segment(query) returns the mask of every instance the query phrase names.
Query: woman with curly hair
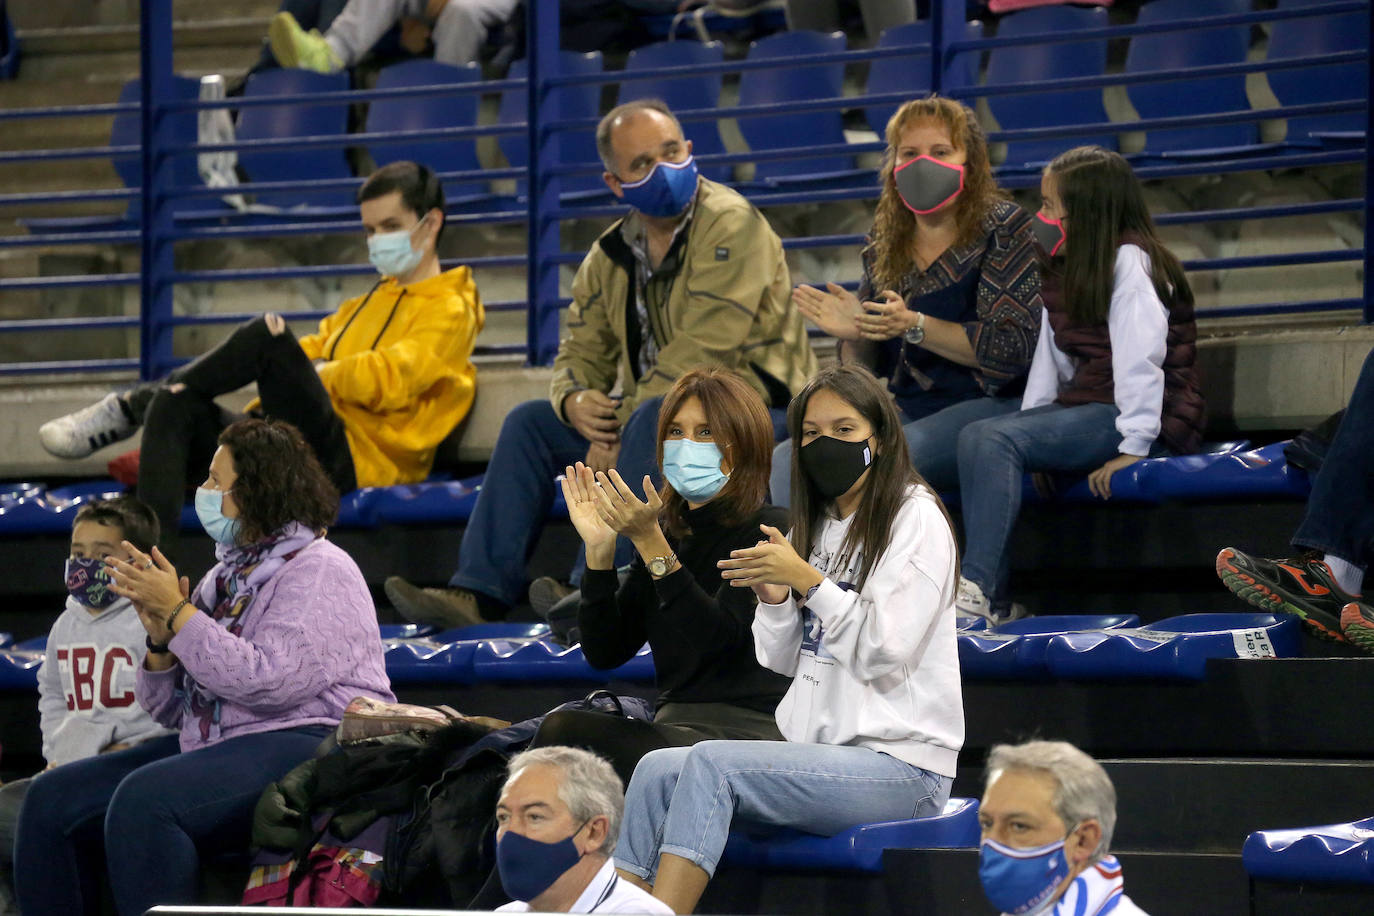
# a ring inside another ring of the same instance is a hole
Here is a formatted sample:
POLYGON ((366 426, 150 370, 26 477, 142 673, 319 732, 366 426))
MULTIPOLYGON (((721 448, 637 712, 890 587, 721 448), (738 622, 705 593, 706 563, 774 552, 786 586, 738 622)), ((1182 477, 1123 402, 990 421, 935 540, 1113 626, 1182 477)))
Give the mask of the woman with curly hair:
MULTIPOLYGON (((832 282, 823 290, 801 284, 793 297, 803 315, 840 341, 840 362, 861 362, 887 383, 903 415, 904 432, 915 468, 938 491, 958 487, 957 436, 967 423, 1016 410, 1040 326, 1040 279, 1029 215, 996 186, 989 163, 986 141, 973 112, 959 102, 934 96, 904 103, 890 119, 886 131, 887 149, 881 169, 882 189, 869 239, 862 253, 863 273, 857 296, 832 282)), ((792 444, 783 442, 774 453, 771 492, 775 504, 787 504, 792 444)))
POLYGON ((135 693, 95 700, 106 705, 142 705, 157 722, 180 733, 58 767, 35 777, 20 815, 15 858, 16 890, 23 913, 82 913, 100 879, 87 855, 104 830, 104 852, 118 913, 132 916, 158 904, 195 903, 201 854, 248 848, 253 810, 265 786, 311 756, 355 696, 393 702, 373 603, 361 572, 346 553, 323 538, 338 509, 338 494, 299 431, 284 422, 247 419, 226 427, 194 504, 202 525, 217 544, 217 563, 193 589, 155 546, 149 555, 125 540, 122 547, 132 561, 106 558, 115 593, 132 600, 147 633, 147 657, 137 670, 135 693))

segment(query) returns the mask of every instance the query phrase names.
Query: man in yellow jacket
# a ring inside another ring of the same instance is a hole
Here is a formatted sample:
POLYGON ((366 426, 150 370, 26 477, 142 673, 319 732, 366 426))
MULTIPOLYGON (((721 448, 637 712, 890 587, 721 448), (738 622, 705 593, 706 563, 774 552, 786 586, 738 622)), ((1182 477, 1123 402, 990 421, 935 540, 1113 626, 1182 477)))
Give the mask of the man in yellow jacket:
POLYGON ((471 361, 476 336, 484 324, 484 310, 469 268, 464 265, 442 273, 435 245, 445 220, 442 184, 429 167, 399 161, 377 170, 358 192, 362 223, 368 235, 369 258, 382 276, 366 295, 351 299, 320 322, 318 332, 296 340, 280 315, 269 313, 242 326, 212 350, 161 380, 109 395, 92 406, 44 424, 39 435, 46 450, 59 457, 81 458, 144 427, 137 494, 159 514, 166 549, 175 544, 189 472, 200 474, 214 450, 219 432, 236 417, 216 404, 213 398, 256 382, 260 398, 248 408, 297 425, 341 494, 359 487, 411 483, 427 477, 438 445, 467 414, 474 400, 476 371, 471 361))
POLYGON ((637 491, 645 473, 659 479, 655 459, 658 412, 662 397, 682 374, 701 365, 732 368, 761 394, 780 428, 786 405, 816 370, 816 361, 791 295, 790 279, 780 240, 763 215, 735 190, 699 177, 680 124, 661 101, 643 100, 621 105, 603 118, 596 134, 608 188, 630 208, 629 214, 605 231, 583 261, 574 281, 566 331, 556 357, 549 399, 520 404, 505 418, 478 501, 462 540, 458 568, 447 589, 419 589, 397 577, 386 580, 386 593, 400 612, 411 619, 455 626, 502 615, 526 596, 525 565, 553 502, 556 475, 578 460, 602 471, 615 466, 637 491))

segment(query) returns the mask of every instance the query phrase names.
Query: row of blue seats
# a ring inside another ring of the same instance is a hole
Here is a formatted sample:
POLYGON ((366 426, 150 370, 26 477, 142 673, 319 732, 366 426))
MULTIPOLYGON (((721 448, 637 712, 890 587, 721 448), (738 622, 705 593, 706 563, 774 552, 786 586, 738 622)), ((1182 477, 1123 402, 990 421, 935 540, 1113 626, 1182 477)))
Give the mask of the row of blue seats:
MULTIPOLYGON (((981 630, 984 621, 965 622, 958 638, 961 669, 967 678, 1158 679, 1203 679, 1208 658, 1294 658, 1302 654, 1301 626, 1296 616, 1255 613, 1180 615, 1141 628, 1136 615, 1083 615, 1041 616, 1007 624, 994 631, 981 630)), ((579 646, 563 647, 546 638, 548 631, 542 624, 493 624, 440 633, 409 626, 382 626, 388 675, 395 684, 440 684, 581 682, 604 683, 611 679, 652 683, 655 673, 652 653, 646 644, 628 663, 609 671, 593 669, 579 646)), ((0 690, 35 690, 36 672, 47 640, 41 637, 0 648, 0 690)))
MULTIPOLYGON (((1307 472, 1288 464, 1283 455, 1284 441, 1249 450, 1245 441, 1222 443, 1201 454, 1144 460, 1117 473, 1112 480, 1113 501, 1159 505, 1168 502, 1204 502, 1235 500, 1302 500, 1311 489, 1307 472)), ((383 525, 439 524, 465 522, 474 510, 482 476, 458 480, 432 480, 416 484, 360 489, 342 497, 337 527, 374 528, 383 525)), ((96 480, 50 490, 41 484, 26 482, 0 484, 0 538, 36 533, 69 531, 71 515, 86 501, 119 495, 125 488, 111 480, 96 480)), ((1081 478, 1064 479, 1054 500, 1085 503, 1099 502, 1081 478)), ((181 522, 185 530, 200 530, 193 507, 186 506, 181 522)), ((566 508, 557 490, 551 516, 566 518, 566 508)), ((1027 478, 1025 495, 1028 500, 1043 500, 1027 478)), ((946 501, 958 504, 953 494, 946 501)))
MULTIPOLYGON (((846 50, 845 35, 797 31, 774 34, 751 45, 748 60, 787 59, 776 68, 741 71, 739 105, 781 104, 843 96, 844 64, 797 65, 789 61, 846 50)), ((676 110, 715 108, 721 95, 723 73, 660 78, 662 68, 724 62, 720 43, 664 42, 630 52, 618 100, 660 97, 676 110)), ((1132 38, 1125 71, 1130 74, 1244 63, 1249 56, 1249 26, 1239 24, 1132 38)), ((1106 74, 1107 39, 998 48, 989 51, 986 81, 1000 85, 1106 74)), ((1128 85, 1130 101, 1144 118, 1215 114, 1250 110, 1245 74, 1128 85)), ((1101 88, 1040 94, 1031 105, 1023 95, 990 96, 987 105, 1003 130, 1109 122, 1101 88)), ((238 139, 257 140, 347 135, 347 106, 335 103, 244 107, 238 116, 238 139)), ((474 95, 381 99, 371 103, 364 131, 379 133, 477 125, 479 96, 474 95)), ((752 152, 846 143, 841 110, 736 118, 741 133, 752 152)), ((1368 28, 1355 13, 1284 21, 1274 29, 1267 56, 1276 59, 1367 49, 1368 28)), ((1273 150, 1277 144, 1261 145, 1256 122, 1149 131, 1143 154, 1210 158, 1273 150)), ((1282 104, 1306 104, 1366 97, 1368 64, 1338 64, 1271 71, 1269 83, 1282 104)), ((286 182, 353 177, 344 149, 319 149, 304 157, 294 150, 243 150, 238 164, 253 180, 286 182)), ((855 184, 876 189, 872 170, 857 169, 851 155, 757 161, 753 184, 766 186, 855 184)), ((378 166, 401 159, 424 161, 440 172, 480 171, 475 137, 435 141, 370 143, 367 148, 378 166)), ((1000 20, 996 38, 1061 34, 1106 27, 1106 10, 1057 7, 1026 11, 1000 20)), ((865 91, 919 95, 931 87, 928 51, 873 60, 865 91)), ((349 74, 322 75, 296 69, 257 72, 245 83, 244 98, 347 90, 349 74)), ((389 67, 380 73, 377 89, 478 82, 482 76, 476 63, 461 68, 418 59, 389 67)), ((1363 139, 1364 115, 1352 112, 1292 119, 1288 128, 1288 147, 1363 139)), ((351 217, 351 195, 341 191, 278 191, 256 195, 258 205, 296 210, 290 216, 351 217)), ((1141 24, 1250 11, 1250 0, 1158 0, 1141 8, 1141 24)), ((1008 145, 1008 167, 1037 167, 1066 146, 1092 142, 1116 148, 1115 134, 1059 140, 1018 141, 1008 145)), ((601 85, 584 83, 554 88, 561 119, 595 118, 600 112, 601 85)), ((522 178, 515 199, 495 197, 480 180, 448 185, 453 208, 500 209, 516 205, 526 192, 522 178)), ((121 221, 94 218, 30 220, 25 223, 34 232, 137 227, 140 213, 135 199, 121 221)), ((598 163, 591 130, 561 131, 554 140, 563 164, 598 163)), ((954 91, 977 84, 979 52, 953 52, 941 78, 954 91)), ((922 20, 884 32, 877 47, 930 46, 930 23, 922 20)), ((595 171, 562 177, 564 194, 576 201, 609 195, 595 171)), ((726 153, 715 119, 686 126, 698 154, 726 153)), ((601 53, 561 53, 560 73, 587 77, 604 72, 601 53)), ((497 125, 523 122, 527 113, 525 88, 503 92, 497 125)), ((138 115, 120 115, 113 124, 111 146, 137 145, 141 140, 138 115)), ((525 135, 503 134, 497 140, 512 169, 529 166, 525 135)), ((176 208, 188 219, 223 218, 233 212, 215 198, 176 208)), ((170 129, 178 143, 194 142, 198 123, 195 111, 173 114, 170 129)), ((193 154, 173 157, 176 185, 200 183, 193 154)), ((896 103, 865 107, 866 122, 880 137, 896 103)), ((141 184, 137 159, 117 159, 113 164, 127 187, 141 184)), ((194 100, 200 92, 197 80, 177 78, 172 89, 176 100, 194 100)), ((716 180, 730 180, 733 166, 707 163, 701 171, 716 180)), ((138 101, 138 82, 125 85, 120 102, 138 101)), ((967 23, 964 40, 989 35, 976 23, 967 23)), ((1281 0, 1280 9, 1311 5, 1317 0, 1281 0)), ((526 76, 526 61, 513 63, 510 78, 526 76)))

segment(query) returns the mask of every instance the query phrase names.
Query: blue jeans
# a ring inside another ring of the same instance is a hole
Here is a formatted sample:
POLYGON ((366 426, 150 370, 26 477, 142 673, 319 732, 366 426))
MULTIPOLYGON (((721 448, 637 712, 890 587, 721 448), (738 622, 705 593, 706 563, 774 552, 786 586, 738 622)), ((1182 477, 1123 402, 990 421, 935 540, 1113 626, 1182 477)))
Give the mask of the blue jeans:
POLYGON ((1092 471, 1117 455, 1122 438, 1114 423, 1119 413, 1115 405, 1097 403, 1070 407, 1052 404, 972 423, 958 436, 958 467, 966 545, 962 560, 962 576, 978 584, 989 599, 1002 597, 1008 575, 1008 543, 1020 510, 1024 472, 1028 471, 1092 471))
MULTIPOLYGON (((937 492, 948 493, 958 488, 957 441, 962 428, 973 422, 1003 415, 1019 409, 1020 401, 1014 398, 976 397, 955 404, 920 419, 905 423, 903 429, 913 466, 937 492)), ((790 439, 780 443, 774 450, 770 480, 770 490, 773 504, 785 507, 790 505, 792 446, 790 439)))
POLYGON ((713 876, 735 816, 750 826, 787 827, 828 837, 858 824, 935 815, 944 809, 953 779, 911 765, 885 754, 861 747, 762 741, 710 740, 689 747, 654 750, 640 760, 626 793, 625 813, 615 854, 616 866, 652 882, 661 852, 683 857, 713 876))
POLYGON ((1374 547, 1374 350, 1367 356, 1342 420, 1313 483, 1303 521, 1293 539, 1294 545, 1323 551, 1359 566, 1368 566, 1374 547))
MULTIPOLYGON (((477 592, 510 607, 524 601, 527 591, 526 563, 537 542, 556 496, 556 477, 570 465, 585 458, 590 442, 574 429, 560 421, 549 400, 533 400, 519 405, 505 417, 475 508, 461 540, 458 569, 450 580, 451 586, 477 592)), ((650 474, 656 486, 661 478, 655 461, 658 414, 662 398, 653 398, 639 404, 622 428, 617 470, 637 490, 645 474, 650 474)))
POLYGON ((197 901, 201 853, 249 850, 253 810, 264 788, 312 755, 330 728, 310 726, 232 738, 189 753, 180 753, 176 735, 153 739, 124 751, 99 755, 47 771, 33 779, 21 810, 15 847, 16 890, 21 911, 34 914, 79 914, 90 903, 91 869, 81 853, 103 820, 105 856, 119 914, 137 916, 156 904, 191 904, 197 901))

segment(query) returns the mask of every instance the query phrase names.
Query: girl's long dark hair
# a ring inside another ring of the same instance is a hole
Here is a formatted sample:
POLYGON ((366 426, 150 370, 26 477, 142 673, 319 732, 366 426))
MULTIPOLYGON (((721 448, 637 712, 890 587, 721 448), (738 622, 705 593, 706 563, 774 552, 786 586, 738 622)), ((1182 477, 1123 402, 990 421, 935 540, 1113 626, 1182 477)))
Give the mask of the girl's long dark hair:
POLYGON ((860 501, 840 549, 845 565, 861 549, 862 559, 854 587, 859 590, 889 545, 892 525, 910 484, 920 484, 931 490, 948 522, 950 517, 938 497, 912 465, 899 414, 890 394, 866 368, 851 364, 830 367, 819 372, 788 405, 787 424, 793 447, 791 492, 792 546, 804 559, 809 557, 824 514, 832 502, 821 495, 800 468, 802 429, 809 400, 819 390, 828 390, 853 407, 870 425, 877 443, 860 501))
POLYGON ((1066 310, 1076 324, 1095 325, 1105 323, 1111 302, 1117 249, 1126 236, 1148 254, 1153 284, 1162 302, 1192 303, 1192 292, 1178 259, 1161 242, 1147 206, 1140 183, 1127 161, 1116 153, 1097 146, 1083 146, 1066 151, 1050 162, 1045 171, 1054 177, 1067 224, 1064 252, 1063 296, 1066 310))

